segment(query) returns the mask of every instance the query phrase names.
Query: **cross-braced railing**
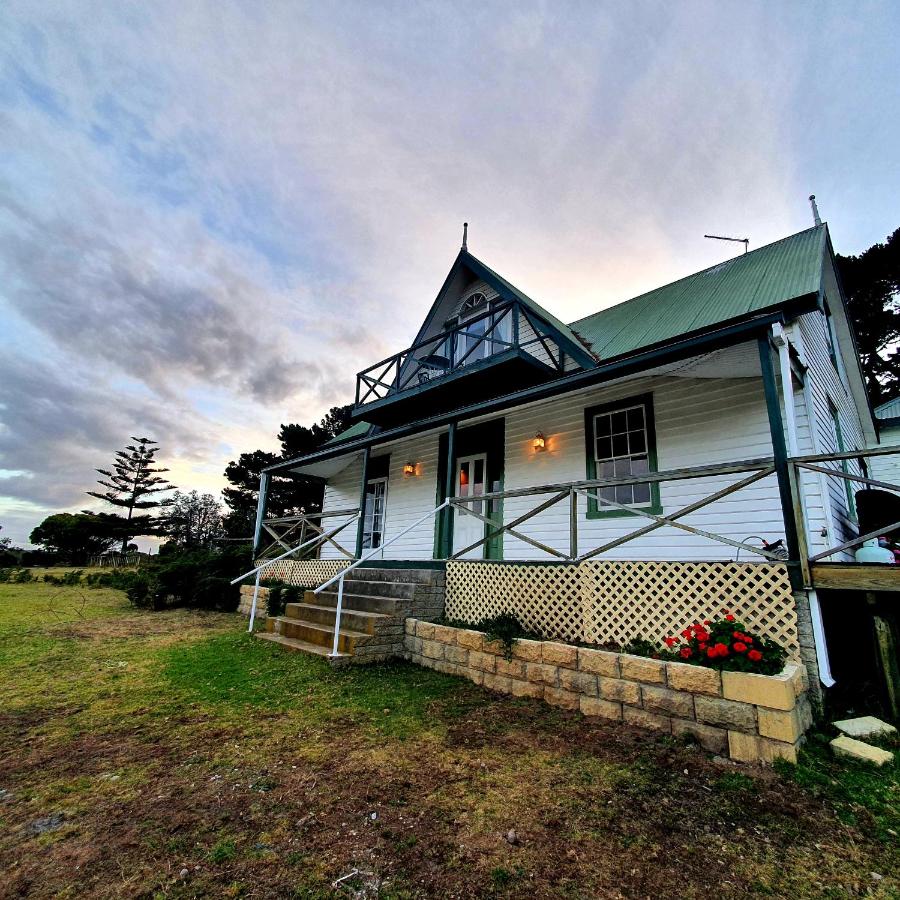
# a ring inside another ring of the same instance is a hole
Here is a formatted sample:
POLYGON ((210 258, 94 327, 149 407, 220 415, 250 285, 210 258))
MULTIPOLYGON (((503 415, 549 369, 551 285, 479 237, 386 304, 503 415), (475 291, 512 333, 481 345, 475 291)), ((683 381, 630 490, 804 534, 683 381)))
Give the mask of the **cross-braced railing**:
POLYGON ((341 545, 327 529, 325 520, 354 515, 358 512, 357 508, 310 513, 302 513, 297 515, 266 519, 262 523, 262 528, 272 539, 271 543, 258 551, 256 555, 258 559, 267 559, 273 555, 307 543, 310 537, 322 536, 323 540, 317 543, 310 542, 302 557, 297 558, 317 558, 324 544, 329 544, 345 557, 353 559, 355 553, 341 545))
POLYGON ((626 477, 588 480, 485 493, 475 496, 451 498, 450 504, 456 512, 479 519, 487 525, 484 536, 450 555, 449 559, 458 559, 496 538, 507 533, 557 559, 578 562, 595 557, 661 528, 667 526, 773 560, 784 560, 784 552, 737 540, 680 521, 691 514, 774 474, 776 466, 770 457, 723 464, 692 467, 626 477), (664 515, 646 507, 623 504, 608 497, 604 489, 633 485, 639 485, 749 473, 743 478, 670 513, 664 515), (579 514, 578 501, 581 496, 595 502, 598 507, 627 512, 652 521, 625 534, 583 551, 579 547, 579 514), (564 502, 568 502, 569 546, 564 550, 552 547, 522 532, 518 527, 553 506, 564 502), (550 495, 546 499, 507 523, 500 523, 475 509, 476 505, 497 503, 506 499, 534 495, 550 495))
POLYGON ((553 371, 562 373, 565 368, 565 353, 553 337, 552 329, 527 307, 515 300, 495 305, 487 311, 371 366, 357 375, 356 406, 362 406, 429 383, 482 361, 510 351, 523 351, 553 371))

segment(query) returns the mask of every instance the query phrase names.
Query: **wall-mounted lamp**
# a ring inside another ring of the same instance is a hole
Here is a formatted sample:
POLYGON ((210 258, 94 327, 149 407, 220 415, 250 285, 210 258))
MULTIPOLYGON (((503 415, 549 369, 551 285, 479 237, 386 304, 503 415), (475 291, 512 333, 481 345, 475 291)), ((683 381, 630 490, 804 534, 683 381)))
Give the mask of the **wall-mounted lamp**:
POLYGON ((545 451, 546 447, 546 439, 542 432, 538 432, 535 436, 533 442, 533 448, 535 452, 545 451))
POLYGON ((416 465, 412 463, 406 463, 403 467, 403 472, 404 476, 412 476, 416 474, 416 465))

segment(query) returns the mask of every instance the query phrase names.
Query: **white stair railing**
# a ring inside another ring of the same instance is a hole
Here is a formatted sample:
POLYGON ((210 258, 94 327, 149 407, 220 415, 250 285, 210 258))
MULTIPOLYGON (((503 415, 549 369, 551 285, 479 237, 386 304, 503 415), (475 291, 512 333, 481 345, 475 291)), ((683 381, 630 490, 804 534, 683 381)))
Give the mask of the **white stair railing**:
POLYGON ((408 533, 450 505, 452 499, 448 498, 435 508, 378 547, 374 548, 314 590, 314 594, 319 594, 326 588, 337 582, 338 586, 333 645, 330 657, 340 657, 339 648, 340 624, 341 620, 344 588, 344 580, 346 575, 408 533))
POLYGON ((358 511, 353 517, 329 532, 324 532, 274 558, 265 561, 258 566, 232 580, 230 584, 235 584, 250 576, 255 574, 255 581, 248 631, 252 633, 254 625, 262 570, 287 557, 305 548, 311 548, 317 544, 323 543, 360 518, 360 514, 358 511))

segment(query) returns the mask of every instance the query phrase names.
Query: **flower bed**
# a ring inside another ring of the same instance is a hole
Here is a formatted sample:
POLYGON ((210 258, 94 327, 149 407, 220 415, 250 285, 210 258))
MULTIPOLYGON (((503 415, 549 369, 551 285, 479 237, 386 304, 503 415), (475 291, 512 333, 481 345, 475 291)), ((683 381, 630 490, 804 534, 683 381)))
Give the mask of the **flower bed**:
POLYGON ((404 644, 407 658, 420 665, 463 677, 497 692, 543 700, 559 707, 696 740, 707 750, 745 762, 770 762, 777 758, 795 761, 800 743, 812 721, 804 667, 790 664, 774 675, 717 668, 668 659, 580 647, 553 641, 515 640, 510 654, 502 642, 486 640, 485 633, 407 618, 404 644))

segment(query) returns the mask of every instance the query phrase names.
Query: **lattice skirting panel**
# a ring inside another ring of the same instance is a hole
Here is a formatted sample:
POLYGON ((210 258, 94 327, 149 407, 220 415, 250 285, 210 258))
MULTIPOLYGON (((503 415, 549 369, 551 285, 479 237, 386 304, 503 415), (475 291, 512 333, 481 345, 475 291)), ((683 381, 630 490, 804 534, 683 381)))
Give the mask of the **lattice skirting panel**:
POLYGON ((677 634, 688 624, 716 616, 727 608, 749 628, 782 644, 794 659, 800 658, 796 609, 785 564, 586 561, 580 564, 545 566, 452 561, 447 563, 446 616, 473 623, 506 611, 515 614, 524 625, 548 637, 591 643, 626 643, 637 635, 655 642, 670 634, 677 634))
MULTIPOLYGON (((352 560, 295 560, 285 559, 274 563, 263 570, 262 575, 263 580, 280 580, 290 584, 307 587, 317 587, 351 564, 352 560)), ((260 564, 264 560, 257 560, 256 565, 260 564)))

